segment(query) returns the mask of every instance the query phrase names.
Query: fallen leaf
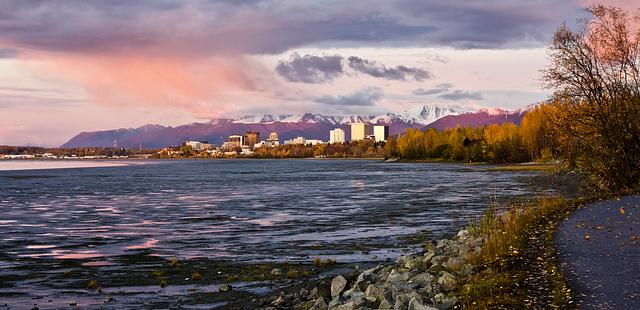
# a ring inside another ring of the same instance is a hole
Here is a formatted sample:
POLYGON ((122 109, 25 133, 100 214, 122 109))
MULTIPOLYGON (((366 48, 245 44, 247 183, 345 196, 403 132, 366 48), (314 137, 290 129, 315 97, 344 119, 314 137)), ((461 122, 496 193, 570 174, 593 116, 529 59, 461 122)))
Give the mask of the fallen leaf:
POLYGON ((589 240, 590 238, 590 237, 588 234, 584 236, 585 241, 586 240, 589 240))
POLYGON ((619 209, 619 213, 622 215, 626 214, 625 213, 624 207, 620 207, 619 209))

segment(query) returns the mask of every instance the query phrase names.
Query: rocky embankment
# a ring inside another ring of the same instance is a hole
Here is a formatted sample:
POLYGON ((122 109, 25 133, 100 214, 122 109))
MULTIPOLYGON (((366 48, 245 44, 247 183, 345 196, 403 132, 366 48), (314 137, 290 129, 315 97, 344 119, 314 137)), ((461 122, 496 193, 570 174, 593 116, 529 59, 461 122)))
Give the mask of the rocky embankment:
POLYGON ((317 310, 334 309, 338 310, 357 309, 407 309, 412 310, 451 309, 460 303, 456 292, 467 281, 474 271, 474 267, 468 261, 472 255, 481 251, 483 238, 470 235, 468 231, 462 229, 454 238, 441 240, 426 245, 423 252, 408 256, 401 256, 394 265, 382 265, 363 271, 358 271, 317 282, 310 286, 300 288, 298 291, 276 295, 263 300, 261 307, 265 309, 312 309, 317 310))

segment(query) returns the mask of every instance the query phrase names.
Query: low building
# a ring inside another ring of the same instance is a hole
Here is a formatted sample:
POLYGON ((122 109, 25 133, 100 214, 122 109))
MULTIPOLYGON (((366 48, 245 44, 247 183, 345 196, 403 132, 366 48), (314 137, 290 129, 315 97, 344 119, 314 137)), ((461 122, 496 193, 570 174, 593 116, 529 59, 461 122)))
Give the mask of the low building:
POLYGON ((314 146, 320 144, 324 144, 325 142, 321 140, 315 139, 307 139, 305 142, 306 145, 310 145, 314 146))
POLYGON ((330 131, 329 143, 331 144, 336 143, 342 143, 346 142, 344 130, 340 128, 336 128, 330 131))
POLYGON ((306 144, 306 140, 305 138, 300 136, 290 140, 285 140, 284 143, 285 145, 294 144, 300 144, 304 145, 306 144))
POLYGON ((227 149, 232 148, 238 148, 244 145, 244 136, 240 135, 230 135, 227 142, 226 147, 227 149))

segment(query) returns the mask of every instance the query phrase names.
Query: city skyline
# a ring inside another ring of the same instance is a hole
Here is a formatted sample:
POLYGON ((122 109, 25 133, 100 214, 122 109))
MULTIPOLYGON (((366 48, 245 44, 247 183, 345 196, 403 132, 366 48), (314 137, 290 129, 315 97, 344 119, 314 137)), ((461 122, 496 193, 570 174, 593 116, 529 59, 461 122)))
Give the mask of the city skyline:
MULTIPOLYGON (((230 115, 284 111, 288 113, 362 114, 396 112, 421 104, 435 104, 470 109, 482 107, 517 108, 546 99, 549 94, 537 81, 540 69, 546 65, 546 47, 554 30, 564 22, 574 28, 585 15, 584 7, 592 2, 574 0, 529 2, 498 1, 444 4, 433 1, 383 1, 371 3, 322 1, 307 4, 291 1, 253 1, 208 3, 197 1, 167 1, 111 2, 64 1, 55 3, 36 1, 5 1, 0 6, 4 21, 0 23, 0 115, 4 116, 0 129, 0 144, 59 145, 78 132, 152 124, 177 125, 230 115)), ((629 7, 627 1, 604 1, 608 4, 629 7)))

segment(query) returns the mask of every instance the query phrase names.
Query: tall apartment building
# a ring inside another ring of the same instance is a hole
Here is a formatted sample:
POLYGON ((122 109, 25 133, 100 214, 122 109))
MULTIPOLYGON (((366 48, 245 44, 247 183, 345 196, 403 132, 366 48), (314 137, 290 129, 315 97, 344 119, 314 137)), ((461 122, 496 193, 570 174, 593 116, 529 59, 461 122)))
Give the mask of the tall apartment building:
POLYGON ((375 142, 379 142, 388 140, 389 136, 389 126, 381 125, 375 125, 373 130, 373 134, 375 138, 375 142))
POLYGON ((340 128, 336 128, 330 131, 329 143, 331 144, 336 143, 342 143, 346 142, 344 130, 340 128))
POLYGON ((254 145, 260 142, 260 133, 256 131, 247 131, 244 136, 244 141, 243 145, 246 145, 253 149, 254 145))
POLYGON ((370 124, 360 123, 352 123, 351 126, 351 141, 356 141, 363 140, 368 136, 373 134, 372 126, 370 124))

